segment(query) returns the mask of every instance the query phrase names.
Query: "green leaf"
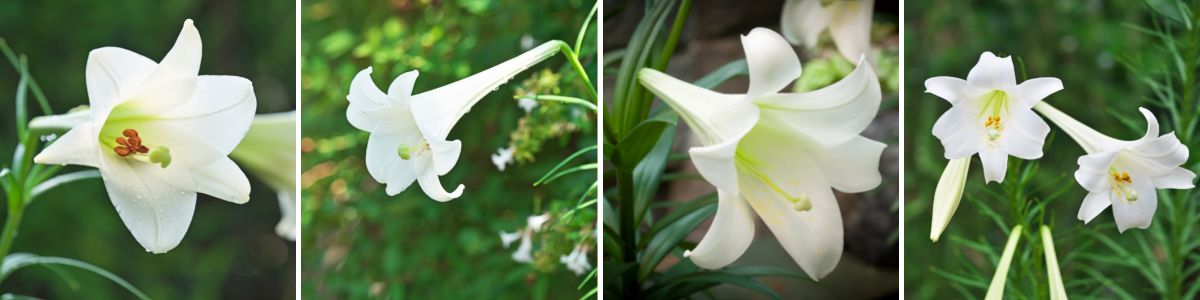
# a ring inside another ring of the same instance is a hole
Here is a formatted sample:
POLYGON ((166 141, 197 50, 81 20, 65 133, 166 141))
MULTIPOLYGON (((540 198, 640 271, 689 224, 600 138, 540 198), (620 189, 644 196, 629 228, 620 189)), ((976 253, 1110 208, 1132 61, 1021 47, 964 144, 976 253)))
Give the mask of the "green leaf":
MULTIPOLYGON (((702 272, 694 273, 668 279, 663 282, 664 286, 683 283, 707 283, 728 284, 744 288, 756 292, 773 299, 782 299, 782 297, 763 283, 748 277, 729 273, 721 271, 706 271, 702 272)), ((692 289, 677 289, 669 291, 662 299, 676 299, 685 297, 700 291, 692 289)))
POLYGON ((101 174, 96 170, 88 170, 84 171, 80 171, 62 175, 56 176, 38 184, 37 186, 33 188, 30 197, 28 197, 27 201, 31 202, 38 196, 45 192, 61 185, 87 179, 100 178, 101 174))
POLYGON ((95 273, 110 280, 124 288, 133 294, 138 298, 143 300, 150 299, 141 291, 122 278, 106 270, 88 263, 72 259, 59 257, 40 256, 27 253, 14 253, 5 257, 2 264, 0 264, 0 281, 2 281, 18 269, 29 266, 42 265, 58 265, 74 267, 95 273))
POLYGON ((591 170, 595 170, 599 167, 597 163, 590 163, 581 165, 570 168, 554 174, 548 178, 544 178, 534 183, 535 186, 545 183, 548 183, 554 180, 563 176, 578 172, 591 170))
POLYGON ((4 295, 0 295, 0 300, 40 300, 40 298, 33 297, 29 296, 10 294, 2 294, 4 295))
POLYGON ((632 199, 622 199, 625 201, 633 200, 634 206, 634 224, 642 224, 642 219, 645 213, 648 208, 652 198, 658 190, 658 187, 661 181, 661 177, 666 166, 677 128, 676 126, 669 126, 657 140, 657 144, 654 147, 633 170, 632 179, 632 199))
POLYGON ((591 145, 593 146, 586 147, 577 151, 561 161, 553 168, 539 179, 540 180, 535 181, 534 186, 540 185, 544 181, 546 181, 554 175, 555 175, 558 170, 563 167, 569 162, 578 157, 592 150, 594 150, 598 147, 595 145, 591 145))
POLYGON ((700 209, 714 205, 717 201, 717 194, 714 192, 696 198, 681 205, 653 224, 647 233, 642 236, 645 238, 652 238, 659 232, 676 221, 685 217, 700 209))
POLYGON ((666 128, 677 124, 677 117, 673 109, 663 108, 652 117, 641 122, 632 129, 629 134, 622 138, 616 149, 615 155, 612 156, 613 164, 619 168, 623 168, 636 167, 651 149, 657 144, 658 140, 656 137, 660 137, 666 128))
MULTIPOLYGON (((706 220, 714 214, 717 208, 716 201, 696 201, 701 203, 698 208, 680 216, 672 220, 652 237, 646 246, 642 253, 639 272, 639 278, 646 278, 650 275, 661 260, 669 253, 676 248, 677 244, 681 241, 701 223, 706 220)), ((659 222, 660 225, 667 222, 659 222)))
POLYGON ((727 63, 694 82, 695 85, 708 89, 712 89, 730 79, 739 76, 748 75, 748 65, 745 59, 740 59, 738 60, 727 63))

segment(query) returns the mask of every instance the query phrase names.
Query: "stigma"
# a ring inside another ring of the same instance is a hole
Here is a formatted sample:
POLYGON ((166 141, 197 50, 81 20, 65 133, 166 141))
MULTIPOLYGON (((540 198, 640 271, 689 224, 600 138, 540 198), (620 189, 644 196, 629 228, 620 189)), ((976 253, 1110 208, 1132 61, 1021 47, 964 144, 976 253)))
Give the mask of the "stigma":
POLYGON ((425 140, 422 140, 416 145, 401 144, 397 149, 397 153, 400 158, 404 160, 408 160, 414 157, 419 157, 431 150, 429 143, 425 140))

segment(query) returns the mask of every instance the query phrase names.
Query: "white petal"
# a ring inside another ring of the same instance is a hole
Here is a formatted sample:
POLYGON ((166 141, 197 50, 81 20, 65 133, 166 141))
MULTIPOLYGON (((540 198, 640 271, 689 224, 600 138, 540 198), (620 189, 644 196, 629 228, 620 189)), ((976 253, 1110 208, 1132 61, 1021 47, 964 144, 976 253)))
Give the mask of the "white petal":
POLYGON ((843 246, 843 230, 840 211, 831 187, 817 165, 807 156, 794 149, 803 149, 803 141, 777 133, 757 128, 744 138, 740 150, 745 156, 739 159, 739 180, 742 196, 767 225, 793 259, 814 279, 821 279, 835 268, 841 257, 843 246), (786 193, 788 197, 809 199, 812 207, 802 212, 781 193, 786 193))
POLYGON ((1008 91, 1013 90, 1016 86, 1016 77, 1011 57, 1000 58, 989 52, 984 52, 980 57, 979 61, 970 71, 967 78, 967 82, 974 87, 982 89, 998 89, 1008 91))
POLYGON ((718 269, 730 264, 742 255, 754 239, 755 224, 752 212, 746 201, 736 195, 718 189, 718 209, 713 222, 703 238, 694 249, 687 251, 684 255, 692 260, 698 266, 708 269, 718 269))
POLYGON ((455 166, 460 156, 462 146, 459 140, 450 141, 428 140, 432 157, 434 168, 438 175, 445 175, 455 166))
POLYGON ((944 157, 947 159, 957 159, 969 157, 978 152, 980 139, 977 131, 971 129, 977 126, 970 110, 962 106, 953 106, 941 115, 935 123, 932 129, 932 134, 938 138, 944 149, 944 157))
POLYGON ((200 65, 202 53, 202 45, 200 36, 197 29, 193 25, 192 20, 188 19, 184 23, 180 33, 174 45, 159 64, 157 68, 147 80, 146 84, 154 84, 159 82, 183 78, 197 77, 200 65))
POLYGON ((739 139, 747 133, 758 120, 758 108, 742 96, 722 94, 692 85, 652 69, 642 69, 639 73, 639 82, 676 111, 699 137, 703 145, 712 145, 739 139))
POLYGON ((1088 223, 1111 205, 1108 191, 1104 191, 1102 192, 1089 192, 1087 196, 1084 199, 1077 216, 1078 219, 1084 221, 1086 225, 1088 223))
POLYGON ((1145 229, 1149 227, 1153 219, 1153 216, 1157 208, 1157 194, 1153 184, 1139 174, 1131 174, 1133 180, 1132 187, 1138 194, 1137 200, 1132 201, 1128 201, 1115 193, 1110 194, 1114 217, 1120 232, 1123 232, 1130 228, 1138 228, 1145 229))
POLYGON ((85 74, 90 107, 96 111, 106 111, 111 109, 118 101, 131 94, 156 69, 157 65, 154 61, 150 59, 125 49, 113 47, 105 47, 92 50, 89 54, 85 74))
POLYGON ((388 96, 394 98, 406 98, 411 97, 415 83, 415 81, 419 74, 419 70, 412 70, 402 74, 393 80, 388 89, 388 96))
POLYGON ((738 185, 738 175, 736 169, 735 160, 738 144, 738 140, 731 140, 723 143, 707 146, 690 148, 689 153, 693 164, 704 179, 718 189, 735 195, 740 193, 738 185))
POLYGON ((1008 155, 1002 151, 997 149, 985 149, 979 152, 979 156, 983 167, 985 180, 986 183, 995 182, 1002 183, 1004 179, 1006 172, 1008 155))
POLYGON ((70 164, 97 167, 99 166, 99 154, 101 150, 98 142, 96 138, 96 131, 92 122, 85 122, 73 128, 47 146, 38 154, 34 158, 34 162, 42 164, 70 164))
POLYGON ((420 136, 414 132, 407 133, 372 133, 369 137, 365 156, 365 163, 369 174, 378 182, 386 184, 386 193, 390 196, 395 195, 404 190, 416 180, 415 164, 412 157, 408 160, 402 159, 399 155, 398 151, 402 145, 408 145, 415 148, 420 142, 420 136))
POLYGON ((1015 95, 1017 100, 1028 108, 1052 94, 1063 89, 1063 83, 1057 78, 1048 77, 1030 79, 1023 82, 1016 87, 1015 95))
POLYGON ((1004 151, 1013 156, 1027 160, 1031 160, 1041 158, 1043 154, 1042 150, 1046 137, 1050 131, 1049 125, 1031 110, 1024 108, 1012 108, 1008 117, 1006 127, 1001 138, 1004 151))
POLYGON ((1109 170, 1113 163, 1119 153, 1118 151, 1111 151, 1085 155, 1080 157, 1077 161, 1079 168, 1074 174, 1076 181, 1086 190, 1093 193, 1107 193, 1110 189, 1109 178, 1110 180, 1109 170))
MULTIPOLYGON (((356 128, 369 132, 377 127, 377 123, 383 119, 378 115, 373 115, 368 113, 380 110, 391 105, 388 95, 384 94, 374 83, 371 78, 372 67, 368 67, 360 71, 352 80, 347 99, 350 103, 346 113, 349 123, 356 128)), ((411 73, 415 75, 414 71, 405 74, 397 78, 397 81, 411 73)))
POLYGON ((1145 133, 1141 140, 1146 141, 1153 139, 1158 136, 1159 128, 1159 123, 1155 115, 1148 110, 1143 107, 1139 107, 1139 112, 1143 115, 1146 120, 1147 124, 1147 128, 1145 133))
POLYGON ((504 248, 508 248, 512 243, 521 238, 523 231, 517 231, 510 233, 502 231, 499 233, 503 244, 504 248))
POLYGON ((882 153, 887 145, 864 137, 858 136, 842 144, 831 147, 823 147, 814 143, 810 144, 804 150, 820 169, 833 188, 846 193, 855 193, 864 192, 876 188, 881 182, 881 175, 879 169, 879 165, 882 153))
POLYGON ((411 103, 416 122, 426 138, 432 140, 445 140, 450 130, 459 119, 465 114, 481 99, 487 94, 493 91, 519 73, 557 53, 562 42, 558 41, 550 41, 500 64, 471 76, 441 87, 413 96, 411 103))
POLYGON ((781 23, 782 34, 786 37, 789 42, 796 45, 802 45, 812 48, 816 46, 820 34, 829 25, 831 14, 822 7, 820 0, 787 0, 782 10, 781 23))
POLYGON ((452 200, 461 196, 465 185, 459 184, 453 192, 447 192, 443 187, 437 174, 432 165, 431 158, 415 159, 417 181, 424 193, 435 201, 444 202, 452 200))
POLYGON ((550 220, 551 216, 549 213, 542 213, 544 214, 533 216, 527 217, 527 227, 535 232, 539 232, 543 229, 543 225, 550 220))
POLYGON ((521 242, 516 251, 513 252, 511 256, 513 260, 519 262, 523 263, 527 263, 532 262, 532 244, 530 235, 531 235, 530 231, 525 231, 521 239, 521 242))
POLYGON ((161 114, 159 118, 176 126, 192 130, 196 135, 221 152, 228 154, 241 142, 253 121, 257 103, 251 82, 245 78, 233 76, 198 76, 195 92, 188 101, 161 114))
POLYGON ((870 31, 872 23, 873 8, 874 0, 858 0, 856 1, 835 1, 826 8, 831 14, 829 27, 831 36, 842 56, 851 61, 858 61, 859 57, 870 57, 870 31))
POLYGON ((879 82, 871 65, 866 63, 860 63, 854 71, 841 80, 821 89, 804 93, 775 94, 757 99, 754 103, 761 108, 762 119, 785 126, 792 130, 803 134, 824 145, 837 145, 855 137, 869 126, 877 114, 882 98, 879 82))
POLYGON ((291 190, 281 190, 277 192, 277 197, 281 212, 281 218, 276 227, 276 234, 290 241, 295 241, 298 234, 298 229, 296 225, 295 213, 297 197, 295 195, 295 189, 291 190))
POLYGON ((1167 175, 1155 178, 1153 180, 1155 188, 1164 189, 1190 189, 1194 187, 1195 173, 1189 170, 1181 168, 1177 168, 1167 175))
POLYGON ((165 253, 179 244, 188 229, 194 210, 196 193, 188 189, 179 187, 193 184, 185 168, 177 167, 162 168, 157 165, 120 158, 114 155, 101 155, 102 159, 100 169, 109 197, 126 226, 142 246, 151 253, 165 253))
POLYGON ((801 76, 801 63, 795 52, 784 38, 772 30, 760 27, 753 29, 748 34, 740 36, 746 56, 750 79, 748 97, 754 98, 778 92, 801 76))
POLYGON ((192 168, 192 173, 195 177, 196 192, 206 194, 227 201, 238 204, 244 204, 249 200, 250 188, 249 180, 240 168, 230 158, 223 158, 204 166, 192 168))
POLYGON ((936 186, 932 211, 932 215, 930 239, 934 242, 937 242, 955 213, 960 203, 969 169, 970 163, 970 157, 965 157, 950 160, 944 170, 936 186))
POLYGON ((940 76, 927 79, 925 83, 926 92, 946 100, 952 104, 956 104, 968 97, 967 94, 967 82, 959 78, 944 76, 940 76))

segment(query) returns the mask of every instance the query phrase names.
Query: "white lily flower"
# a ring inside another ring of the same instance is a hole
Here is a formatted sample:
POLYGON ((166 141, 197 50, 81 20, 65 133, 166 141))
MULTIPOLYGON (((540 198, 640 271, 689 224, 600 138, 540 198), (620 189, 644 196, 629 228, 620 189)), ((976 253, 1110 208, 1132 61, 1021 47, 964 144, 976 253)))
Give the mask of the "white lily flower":
POLYGON ((811 48, 816 46, 820 34, 828 28, 831 36, 840 54, 848 60, 855 62, 865 55, 869 57, 870 47, 870 34, 874 0, 787 0, 782 10, 781 23, 782 34, 793 44, 806 46, 811 48))
POLYGON ((230 154, 232 158, 276 192, 282 217, 276 227, 277 235, 295 241, 298 230, 296 224, 295 209, 297 200, 296 193, 296 119, 295 110, 286 112, 274 113, 256 115, 244 139, 230 154))
POLYGON ((375 86, 370 77, 371 67, 364 69, 353 79, 347 98, 350 102, 347 112, 347 119, 354 127, 371 133, 366 152, 366 163, 369 174, 379 182, 387 185, 386 190, 387 195, 396 195, 416 181, 428 196, 437 201, 448 201, 460 197, 465 187, 461 184, 452 192, 446 192, 438 177, 447 174, 457 163, 462 148, 460 140, 448 140, 449 132, 462 116, 467 113, 476 102, 520 72, 556 53, 563 42, 551 41, 484 71, 436 89, 413 95, 413 85, 419 73, 415 70, 404 73, 394 80, 385 94, 375 86))
POLYGON ((521 263, 529 263, 533 261, 532 252, 532 243, 531 230, 523 230, 523 235, 522 233, 520 244, 517 249, 513 252, 511 256, 514 261, 521 263))
POLYGON ((192 218, 197 192, 239 204, 247 202, 251 187, 244 173, 227 156, 243 138, 250 125, 256 106, 251 81, 235 76, 198 76, 202 49, 200 35, 190 20, 186 20, 173 47, 159 63, 125 49, 110 47, 95 49, 89 55, 86 73, 91 118, 75 126, 34 158, 35 162, 45 164, 73 164, 99 168, 108 194, 123 221, 138 242, 150 252, 163 254, 177 246, 185 234, 192 218))
POLYGON ((570 270, 578 276, 583 274, 592 268, 586 249, 581 244, 576 246, 572 252, 567 255, 560 256, 560 263, 564 264, 570 270))
POLYGON ((1064 87, 1059 79, 1050 77, 1036 78, 1017 84, 1011 57, 1000 58, 989 52, 984 52, 979 61, 971 70, 965 80, 946 76, 930 78, 924 83, 928 92, 946 100, 953 106, 935 122, 932 132, 941 142, 945 150, 944 156, 948 159, 969 157, 978 153, 984 169, 985 182, 1002 182, 1006 172, 1008 155, 1029 160, 1042 157, 1042 147, 1050 127, 1032 111, 1032 107, 1046 97, 1064 87))
POLYGON ((498 149, 496 154, 492 154, 491 159, 493 163, 499 171, 504 171, 507 165, 513 163, 514 147, 510 146, 509 147, 503 148, 498 149))
POLYGON ((801 72, 800 61, 786 40, 776 32, 758 27, 742 38, 750 73, 750 86, 747 94, 721 94, 692 85, 651 69, 640 70, 640 82, 675 110, 700 138, 702 145, 689 150, 692 161, 703 177, 717 188, 719 199, 717 215, 710 229, 696 248, 685 253, 698 266, 713 269, 728 265, 743 254, 754 238, 754 211, 759 215, 791 256, 812 278, 819 279, 831 272, 840 260, 843 248, 843 230, 841 216, 832 189, 853 193, 874 189, 881 181, 878 164, 885 145, 858 135, 874 120, 881 101, 879 82, 870 64, 861 64, 844 79, 827 87, 807 93, 779 93, 799 76, 801 72))
POLYGON ((514 242, 519 239, 523 236, 524 229, 510 233, 502 231, 499 234, 502 241, 503 247, 507 248, 514 242))
POLYGON ((1047 104, 1043 103, 1033 107, 1053 122, 1076 141, 1088 154, 1078 158, 1079 169, 1074 174, 1076 179, 1088 192, 1077 215, 1078 219, 1088 223, 1111 205, 1114 217, 1120 232, 1134 227, 1144 229, 1150 226, 1157 207, 1157 189, 1190 189, 1194 187, 1195 173, 1179 166, 1188 160, 1189 149, 1180 142, 1173 132, 1159 136, 1159 124, 1155 116, 1146 108, 1138 108, 1147 121, 1146 133, 1140 139, 1125 141, 1106 136, 1085 125, 1047 104))

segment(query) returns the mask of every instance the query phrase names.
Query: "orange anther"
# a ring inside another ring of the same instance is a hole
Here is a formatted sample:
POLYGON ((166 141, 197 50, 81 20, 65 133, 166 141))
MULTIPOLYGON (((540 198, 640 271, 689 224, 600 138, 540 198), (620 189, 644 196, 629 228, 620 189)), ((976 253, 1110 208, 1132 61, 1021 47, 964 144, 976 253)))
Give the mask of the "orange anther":
POLYGON ((118 146, 114 148, 114 150, 119 156, 123 157, 127 156, 131 153, 130 149, 124 146, 118 146))
POLYGON ((138 137, 138 133, 136 130, 132 129, 127 129, 123 130, 122 134, 127 137, 138 137))
POLYGON ((135 135, 136 136, 128 138, 128 142, 130 146, 136 146, 141 145, 141 141, 140 138, 135 135))
POLYGON ((116 143, 120 145, 128 146, 129 144, 129 143, 125 137, 117 137, 116 139, 116 143))

